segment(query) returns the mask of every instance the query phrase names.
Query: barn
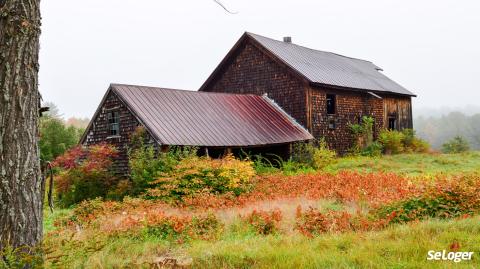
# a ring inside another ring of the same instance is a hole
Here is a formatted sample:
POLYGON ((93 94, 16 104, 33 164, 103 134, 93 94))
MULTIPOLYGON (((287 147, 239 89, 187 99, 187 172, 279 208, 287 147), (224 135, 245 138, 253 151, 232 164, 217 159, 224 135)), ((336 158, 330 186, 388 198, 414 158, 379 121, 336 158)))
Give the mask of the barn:
POLYGON ((331 148, 340 153, 345 153, 353 144, 353 139, 349 128, 350 124, 359 122, 363 116, 371 116, 375 119, 374 136, 383 128, 399 130, 413 127, 411 98, 414 94, 383 74, 381 68, 369 61, 348 57, 333 53, 308 48, 292 43, 292 39, 288 37, 281 41, 247 32, 240 38, 199 90, 205 92, 221 92, 262 95, 266 94, 302 125, 316 138, 324 137, 331 148))
POLYGON ((215 157, 231 152, 270 153, 286 158, 290 155, 292 143, 321 138, 325 138, 330 148, 342 154, 348 151, 355 142, 349 126, 360 121, 363 116, 371 116, 374 120, 374 138, 383 129, 401 130, 412 127, 412 98, 414 94, 383 74, 381 68, 369 61, 304 47, 293 43, 290 37, 280 41, 247 32, 235 44, 198 91, 187 91, 131 85, 111 84, 80 141, 85 145, 107 142, 116 145, 120 150, 120 156, 116 163, 121 171, 128 172, 128 159, 127 152, 130 134, 140 125, 147 130, 151 144, 161 150, 174 146, 198 146, 202 153, 215 157))
POLYGON ((309 140, 314 137, 272 100, 266 96, 244 94, 214 93, 129 85, 111 84, 80 141, 84 146, 106 142, 115 145, 119 151, 119 155, 115 161, 116 171, 123 173, 128 172, 128 149, 130 136, 138 126, 142 126, 146 129, 149 143, 159 150, 164 150, 171 146, 198 146, 201 154, 207 154, 213 157, 219 157, 227 153, 238 153, 242 151, 246 153, 255 154, 267 152, 286 158, 290 152, 292 143, 309 140))

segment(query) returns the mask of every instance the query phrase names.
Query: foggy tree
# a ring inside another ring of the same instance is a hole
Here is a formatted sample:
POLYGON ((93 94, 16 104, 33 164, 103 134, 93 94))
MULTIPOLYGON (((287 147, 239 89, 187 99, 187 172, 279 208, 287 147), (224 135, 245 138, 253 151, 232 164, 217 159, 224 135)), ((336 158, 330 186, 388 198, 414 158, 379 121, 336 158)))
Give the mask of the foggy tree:
POLYGON ((43 199, 43 186, 41 178, 38 144, 39 95, 38 88, 38 75, 39 65, 38 61, 40 26, 40 0, 0 0, 0 250, 7 244, 13 247, 28 246, 34 246, 42 239, 43 199))

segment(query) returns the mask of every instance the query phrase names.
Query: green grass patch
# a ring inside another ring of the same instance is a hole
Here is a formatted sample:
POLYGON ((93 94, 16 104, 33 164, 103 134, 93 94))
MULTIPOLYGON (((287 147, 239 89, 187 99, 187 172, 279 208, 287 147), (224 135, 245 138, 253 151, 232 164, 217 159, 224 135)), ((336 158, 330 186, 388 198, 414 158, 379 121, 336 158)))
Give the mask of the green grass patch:
POLYGON ((328 172, 337 172, 343 170, 348 170, 362 172, 376 172, 397 173, 403 175, 415 177, 422 176, 432 176, 443 175, 450 176, 465 173, 474 173, 480 171, 480 152, 469 152, 460 154, 404 154, 376 157, 364 157, 360 156, 339 158, 338 163, 328 166, 325 170, 328 172))

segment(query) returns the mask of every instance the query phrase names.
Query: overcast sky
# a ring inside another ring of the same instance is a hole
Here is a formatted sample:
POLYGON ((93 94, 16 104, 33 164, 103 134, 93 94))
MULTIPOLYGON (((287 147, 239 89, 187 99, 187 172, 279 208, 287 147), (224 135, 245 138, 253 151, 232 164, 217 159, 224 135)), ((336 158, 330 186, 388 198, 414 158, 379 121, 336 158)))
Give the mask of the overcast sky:
POLYGON ((44 100, 56 103, 65 117, 76 116, 91 117, 111 82, 197 90, 242 34, 247 31, 278 39, 292 35, 294 43, 321 50, 330 51, 371 61, 384 69, 385 74, 419 96, 414 101, 414 108, 462 107, 468 105, 480 105, 480 0, 401 0, 396 1, 382 0, 223 0, 224 5, 239 14, 233 15, 228 14, 211 0, 176 0, 172 1, 152 0, 42 0, 42 28, 40 62, 40 89, 44 100))

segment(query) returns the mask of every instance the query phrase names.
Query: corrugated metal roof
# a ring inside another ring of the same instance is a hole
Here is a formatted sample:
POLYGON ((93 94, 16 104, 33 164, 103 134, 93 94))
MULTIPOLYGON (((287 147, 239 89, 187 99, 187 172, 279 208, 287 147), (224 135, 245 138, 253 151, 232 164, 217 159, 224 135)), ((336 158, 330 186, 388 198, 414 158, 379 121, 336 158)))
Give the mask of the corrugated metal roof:
POLYGON ((224 146, 253 146, 271 144, 276 144, 313 139, 312 135, 279 107, 274 104, 272 100, 264 96, 201 92, 128 85, 112 84, 110 88, 121 98, 157 140, 160 144, 169 145, 224 146))
POLYGON ((272 39, 251 33, 246 33, 281 60, 286 64, 302 75, 311 82, 316 83, 343 87, 381 92, 388 92, 406 95, 415 96, 416 95, 409 91, 380 72, 381 68, 368 61, 352 58, 329 52, 321 51, 308 48, 291 43, 284 42, 272 39))

